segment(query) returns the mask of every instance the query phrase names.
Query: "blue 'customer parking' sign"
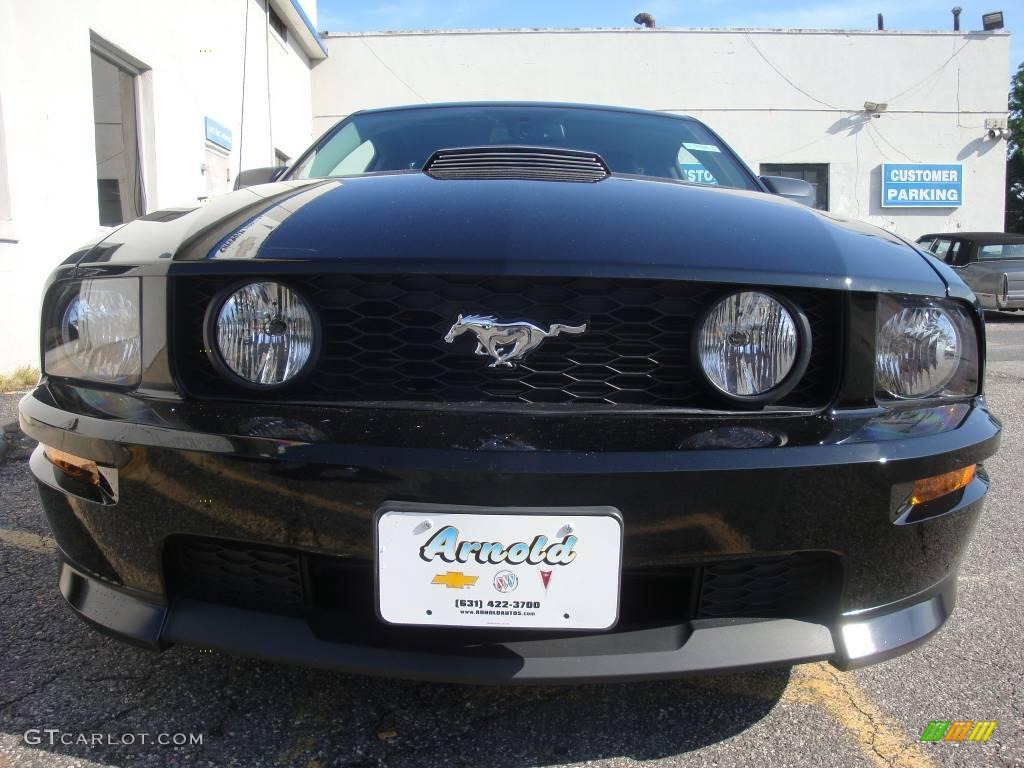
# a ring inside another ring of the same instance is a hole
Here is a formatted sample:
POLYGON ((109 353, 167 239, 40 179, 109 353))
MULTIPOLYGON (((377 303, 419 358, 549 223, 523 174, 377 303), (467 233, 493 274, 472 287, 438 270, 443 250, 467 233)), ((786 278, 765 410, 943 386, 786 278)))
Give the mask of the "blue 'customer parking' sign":
POLYGON ((882 164, 882 195, 881 206, 886 207, 960 207, 963 199, 963 166, 959 164, 882 164))
POLYGON ((232 147, 232 131, 206 115, 204 122, 206 139, 213 143, 230 151, 232 147))

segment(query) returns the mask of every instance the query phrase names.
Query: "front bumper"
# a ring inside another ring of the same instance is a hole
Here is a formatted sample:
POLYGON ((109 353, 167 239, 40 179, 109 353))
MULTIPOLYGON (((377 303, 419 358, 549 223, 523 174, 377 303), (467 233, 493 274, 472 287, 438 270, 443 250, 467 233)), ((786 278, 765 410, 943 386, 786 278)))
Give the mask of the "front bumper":
POLYGON ((503 653, 487 657, 385 648, 326 641, 317 636, 304 619, 181 599, 168 606, 146 601, 86 575, 64 561, 60 573, 60 590, 77 614, 97 629, 134 644, 160 649, 179 643, 292 663, 405 678, 467 683, 577 683, 597 680, 626 681, 722 671, 737 671, 826 660, 846 670, 900 655, 921 644, 940 628, 954 607, 955 577, 948 577, 930 590, 864 616, 850 617, 837 626, 838 638, 828 625, 795 619, 695 620, 684 626, 671 625, 614 634, 612 643, 598 635, 556 640, 517 641, 502 643, 503 653))
MULTIPOLYGON (((1024 292, 1020 291, 1012 291, 1008 297, 1000 294, 990 294, 992 298, 993 309, 1009 310, 1018 309, 1024 309, 1024 292)), ((985 306, 984 301, 981 306, 985 306)))
POLYGON ((923 519, 909 518, 899 508, 912 481, 983 461, 997 449, 1000 427, 982 401, 889 414, 877 410, 800 416, 713 418, 686 416, 586 417, 539 413, 529 416, 267 407, 255 418, 252 406, 166 402, 75 387, 42 385, 21 403, 22 429, 41 442, 118 469, 116 500, 95 498, 68 482, 38 451, 31 463, 62 558, 61 591, 88 622, 123 639, 158 648, 177 642, 347 670, 465 682, 545 682, 643 678, 827 660, 845 669, 870 663, 907 651, 941 628, 955 601, 956 572, 989 484, 984 472, 923 519), (583 635, 539 634, 480 639, 469 633, 454 639, 410 633, 381 644, 370 634, 325 628, 307 616, 281 615, 253 608, 211 603, 167 588, 166 542, 182 536, 246 542, 350 562, 372 563, 372 515, 385 500, 483 506, 615 506, 625 521, 623 572, 695 568, 707 562, 815 551, 833 554, 842 565, 841 587, 829 615, 683 617, 583 635), (748 442, 752 430, 779 438, 765 447, 727 447, 748 442))

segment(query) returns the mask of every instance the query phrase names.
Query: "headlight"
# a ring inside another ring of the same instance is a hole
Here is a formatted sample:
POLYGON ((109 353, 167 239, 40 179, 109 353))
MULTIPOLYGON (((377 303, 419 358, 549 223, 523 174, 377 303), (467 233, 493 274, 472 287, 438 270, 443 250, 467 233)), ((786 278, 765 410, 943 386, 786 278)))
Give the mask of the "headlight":
POLYGON ((964 308, 951 303, 928 299, 908 298, 904 300, 882 295, 878 303, 878 326, 876 344, 876 390, 881 400, 924 398, 936 396, 969 396, 977 393, 979 381, 978 338, 974 323, 964 308))
POLYGON ((141 373, 140 317, 139 312, 139 279, 122 277, 87 280, 67 288, 54 305, 56 315, 45 332, 46 346, 44 357, 44 371, 51 376, 74 378, 126 386, 138 384, 141 373))
POLYGON ((299 294, 277 282, 252 282, 233 289, 221 302, 213 305, 212 328, 208 328, 218 360, 245 384, 272 387, 288 383, 307 370, 313 358, 319 337, 319 332, 309 305, 299 294))
POLYGON ((810 352, 810 334, 806 319, 794 308, 769 294, 751 291, 742 291, 727 296, 713 305, 698 325, 695 342, 697 361, 707 380, 718 392, 736 402, 763 403, 779 399, 791 390, 805 370, 810 352))

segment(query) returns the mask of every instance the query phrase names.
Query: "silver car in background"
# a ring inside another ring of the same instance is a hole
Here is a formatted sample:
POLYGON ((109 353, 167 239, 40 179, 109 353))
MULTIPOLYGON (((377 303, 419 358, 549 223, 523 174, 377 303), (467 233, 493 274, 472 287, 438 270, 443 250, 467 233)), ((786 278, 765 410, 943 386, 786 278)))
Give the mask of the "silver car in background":
POLYGON ((1024 309, 1024 235, 992 232, 959 232, 924 235, 916 241, 918 245, 957 270, 960 277, 976 294, 985 310, 1014 311, 1024 309))

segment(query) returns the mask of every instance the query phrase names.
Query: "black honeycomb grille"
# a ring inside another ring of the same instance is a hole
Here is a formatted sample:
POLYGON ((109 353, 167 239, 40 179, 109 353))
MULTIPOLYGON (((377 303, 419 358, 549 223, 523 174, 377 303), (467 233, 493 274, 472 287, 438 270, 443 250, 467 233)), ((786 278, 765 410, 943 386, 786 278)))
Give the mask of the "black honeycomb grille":
POLYGON ((164 551, 165 575, 169 594, 216 603, 263 610, 268 612, 298 615, 304 613, 305 603, 301 562, 299 554, 250 544, 211 539, 176 537, 169 540, 164 551))
POLYGON ((802 552, 787 556, 741 559, 704 565, 698 615, 702 618, 748 617, 806 617, 827 616, 835 611, 841 584, 840 561, 830 553, 802 552))
MULTIPOLYGON (((507 277, 325 274, 282 278, 310 300, 320 317, 324 333, 322 353, 313 375, 278 395, 294 402, 362 402, 401 401, 441 403, 597 404, 707 408, 729 407, 709 393, 691 366, 690 341, 696 319, 716 299, 735 287, 679 281, 606 278, 507 277), (527 319, 538 326, 587 324, 586 334, 551 336, 515 368, 489 368, 490 358, 474 354, 475 340, 469 332, 446 344, 445 336, 459 314, 494 315, 500 321, 527 319)), ((202 319, 211 300, 234 278, 176 278, 175 350, 178 374, 189 393, 198 398, 258 399, 265 396, 238 389, 216 372, 204 350, 202 319)), ((807 314, 812 328, 812 355, 806 376, 780 404, 795 407, 826 406, 838 383, 842 309, 837 293, 808 290, 787 290, 785 294, 807 314)))
MULTIPOLYGON (((842 560, 833 553, 808 551, 784 556, 753 556, 656 571, 627 569, 622 572, 621 621, 625 623, 703 619, 764 618, 835 619, 842 587, 842 560), (700 584, 696 593, 690 585, 700 584)), ((374 622, 372 563, 216 538, 177 536, 169 538, 164 553, 164 571, 170 598, 182 597, 276 614, 308 616, 322 610, 347 612, 361 621, 374 622)))

